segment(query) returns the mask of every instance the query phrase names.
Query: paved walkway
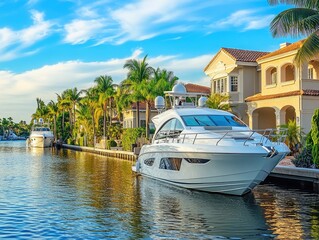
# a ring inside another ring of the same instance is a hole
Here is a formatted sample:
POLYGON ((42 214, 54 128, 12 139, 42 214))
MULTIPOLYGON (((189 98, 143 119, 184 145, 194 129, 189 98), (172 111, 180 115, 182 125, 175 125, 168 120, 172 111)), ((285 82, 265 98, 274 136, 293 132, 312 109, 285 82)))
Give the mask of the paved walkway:
POLYGON ((276 166, 286 166, 295 167, 295 166, 292 162, 293 157, 291 156, 287 156, 287 157, 280 161, 278 165, 276 166))

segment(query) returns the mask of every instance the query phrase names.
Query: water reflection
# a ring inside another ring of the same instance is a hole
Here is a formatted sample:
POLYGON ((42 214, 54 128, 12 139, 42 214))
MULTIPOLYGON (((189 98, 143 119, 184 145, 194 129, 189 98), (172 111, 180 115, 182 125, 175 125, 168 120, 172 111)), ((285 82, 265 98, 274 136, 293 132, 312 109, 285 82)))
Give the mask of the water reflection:
POLYGON ((48 238, 83 239, 107 239, 111 238, 126 239, 310 239, 319 239, 319 198, 317 194, 312 194, 292 189, 284 189, 268 184, 257 187, 254 192, 243 197, 235 197, 191 191, 170 186, 151 179, 134 176, 131 171, 131 162, 117 159, 109 159, 91 154, 64 150, 56 151, 49 149, 26 149, 24 143, 6 143, 0 142, 0 238, 23 239, 27 238, 44 239, 48 238))
POLYGON ((304 192, 296 189, 286 189, 270 185, 262 185, 257 188, 254 194, 261 207, 264 209, 266 221, 272 231, 277 235, 277 239, 319 239, 318 217, 319 203, 319 198, 318 194, 304 192))
POLYGON ((256 202, 253 194, 249 194, 244 197, 228 196, 185 190, 161 183, 151 179, 144 178, 137 180, 136 184, 141 196, 141 204, 144 213, 147 213, 143 220, 150 228, 149 233, 152 238, 161 238, 165 239, 170 238, 201 239, 229 237, 227 238, 235 238, 256 239, 268 236, 271 237, 271 232, 267 230, 268 226, 266 224, 262 210, 256 202))

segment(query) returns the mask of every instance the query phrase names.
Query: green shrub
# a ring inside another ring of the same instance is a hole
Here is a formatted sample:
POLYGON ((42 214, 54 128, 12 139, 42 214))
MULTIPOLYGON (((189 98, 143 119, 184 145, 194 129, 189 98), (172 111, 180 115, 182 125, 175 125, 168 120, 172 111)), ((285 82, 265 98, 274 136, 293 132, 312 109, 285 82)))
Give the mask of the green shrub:
POLYGON ((297 167, 308 168, 312 168, 313 166, 312 150, 306 147, 301 151, 301 153, 295 155, 295 159, 292 160, 292 163, 297 167))
POLYGON ((77 145, 82 146, 84 146, 84 137, 78 137, 77 140, 77 145))
POLYGON ((145 129, 143 128, 127 128, 129 129, 125 129, 122 136, 122 144, 123 150, 128 151, 132 151, 132 144, 136 144, 138 138, 142 136, 145 136, 145 129))
POLYGON ((111 147, 117 147, 117 143, 112 139, 111 140, 107 140, 106 143, 106 149, 111 149, 111 147))

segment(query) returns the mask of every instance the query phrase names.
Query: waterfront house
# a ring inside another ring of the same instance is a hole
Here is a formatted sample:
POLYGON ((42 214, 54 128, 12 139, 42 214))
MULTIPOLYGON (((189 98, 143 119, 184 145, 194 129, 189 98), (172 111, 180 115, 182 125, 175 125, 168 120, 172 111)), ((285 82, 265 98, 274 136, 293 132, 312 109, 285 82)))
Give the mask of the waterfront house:
MULTIPOLYGON (((136 103, 133 103, 131 107, 123 111, 123 128, 133 128, 137 127, 136 125, 137 111, 136 107, 136 103)), ((185 88, 186 88, 187 92, 195 92, 204 95, 210 95, 211 91, 212 90, 208 87, 204 86, 190 83, 184 84, 185 88)), ((145 128, 146 124, 146 106, 145 102, 140 102, 139 110, 140 114, 140 126, 145 128)), ((150 117, 152 118, 156 115, 158 114, 158 110, 156 109, 155 108, 153 104, 152 103, 150 117)))
POLYGON ((247 112, 248 107, 245 101, 246 98, 260 92, 261 87, 260 80, 260 73, 258 65, 256 61, 259 57, 266 55, 268 52, 255 51, 229 48, 221 48, 204 69, 205 74, 210 77, 212 93, 218 93, 230 95, 229 105, 230 103, 233 113, 236 115, 248 124, 249 122, 249 118, 247 112))
POLYGON ((260 67, 261 75, 261 89, 260 93, 247 97, 246 101, 248 105, 249 125, 256 129, 273 128, 280 125, 285 124, 290 120, 295 120, 297 125, 301 126, 302 130, 307 133, 311 127, 311 119, 315 109, 319 108, 319 58, 317 57, 308 62, 303 63, 299 66, 293 61, 298 49, 302 46, 303 40, 292 44, 286 43, 280 45, 280 49, 258 58, 257 62, 260 67))
POLYGON ((315 109, 319 107, 319 58, 315 58, 308 62, 298 66, 293 61, 295 56, 303 41, 299 41, 293 44, 285 43, 281 44, 279 49, 270 53, 226 48, 222 48, 209 63, 204 70, 207 75, 211 77, 212 92, 230 93, 230 102, 233 111, 253 129, 275 128, 280 125, 285 124, 290 120, 295 120, 304 132, 309 132, 311 125, 311 118, 315 109))

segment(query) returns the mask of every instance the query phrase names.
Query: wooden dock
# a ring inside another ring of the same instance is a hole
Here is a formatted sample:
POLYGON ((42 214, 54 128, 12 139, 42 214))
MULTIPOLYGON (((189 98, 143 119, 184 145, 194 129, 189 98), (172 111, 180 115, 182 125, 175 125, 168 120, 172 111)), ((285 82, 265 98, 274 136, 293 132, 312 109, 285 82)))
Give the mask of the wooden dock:
POLYGON ((119 150, 110 150, 97 148, 80 146, 64 144, 62 144, 62 148, 64 148, 72 150, 85 152, 97 154, 109 157, 118 158, 131 161, 136 161, 137 157, 137 155, 132 152, 123 151, 119 150))

